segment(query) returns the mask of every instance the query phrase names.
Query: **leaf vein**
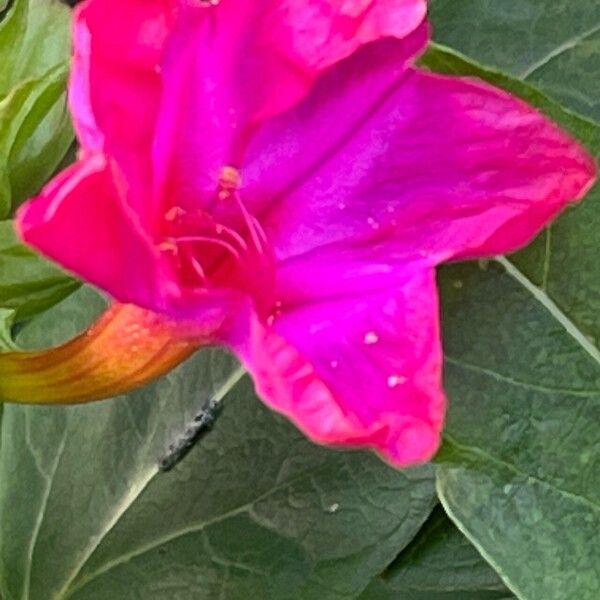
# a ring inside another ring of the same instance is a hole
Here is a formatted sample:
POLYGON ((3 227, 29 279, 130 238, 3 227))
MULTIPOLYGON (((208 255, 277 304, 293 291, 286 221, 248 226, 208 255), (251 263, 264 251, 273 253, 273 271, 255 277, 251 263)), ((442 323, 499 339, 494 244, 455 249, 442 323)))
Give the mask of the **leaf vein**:
POLYGON ((303 471, 293 478, 274 487, 241 505, 231 509, 222 514, 198 524, 179 529, 145 544, 108 562, 102 567, 82 579, 74 586, 64 598, 67 598, 87 584, 117 567, 172 541, 189 534, 203 532, 209 527, 246 512, 250 513, 253 506, 277 492, 288 487, 319 470, 327 467, 327 465, 320 465, 303 471))
POLYGON ((482 448, 470 445, 460 443, 452 435, 445 433, 444 438, 447 442, 466 454, 476 455, 483 459, 501 466, 526 480, 535 482, 543 487, 548 488, 570 499, 575 502, 586 506, 596 513, 600 513, 600 504, 596 504, 593 500, 582 495, 565 489, 557 485, 552 482, 522 470, 516 465, 509 462, 504 459, 494 456, 482 448))
MULTIPOLYGON (((99 536, 92 539, 91 543, 83 554, 83 558, 79 562, 55 596, 57 598, 68 598, 70 594, 81 586, 76 586, 69 593, 69 588, 81 571, 89 559, 107 536, 115 527, 122 518, 155 477, 160 472, 157 465, 152 465, 147 471, 143 478, 139 479, 136 485, 131 487, 129 492, 118 506, 111 518, 107 521, 104 529, 99 536)), ((244 376, 245 371, 242 367, 238 367, 214 394, 214 398, 219 401, 227 395, 244 376)))
POLYGON ((495 379, 499 381, 513 386, 536 391, 546 394, 563 394, 585 398, 600 397, 600 389, 594 390, 580 390, 568 388, 563 388, 540 385, 527 382, 510 377, 492 369, 490 369, 449 356, 445 354, 445 361, 454 366, 479 373, 495 379))
POLYGON ((67 435, 67 431, 65 428, 51 470, 48 476, 44 478, 47 484, 43 496, 39 514, 35 524, 28 550, 28 554, 24 578, 23 593, 22 598, 25 600, 30 597, 31 587, 31 576, 33 564, 33 557, 41 529, 46 516, 47 508, 58 468, 66 446, 67 435))
POLYGON ((525 69, 525 70, 517 76, 522 79, 527 79, 533 74, 542 68, 547 64, 570 50, 574 49, 579 44, 600 31, 600 24, 598 24, 593 27, 567 40, 549 52, 543 57, 525 69))
POLYGON ((495 260, 504 267, 505 271, 534 296, 534 297, 556 320, 566 331, 600 367, 600 351, 585 335, 576 325, 558 306, 543 289, 535 285, 512 263, 506 257, 498 256, 495 260))

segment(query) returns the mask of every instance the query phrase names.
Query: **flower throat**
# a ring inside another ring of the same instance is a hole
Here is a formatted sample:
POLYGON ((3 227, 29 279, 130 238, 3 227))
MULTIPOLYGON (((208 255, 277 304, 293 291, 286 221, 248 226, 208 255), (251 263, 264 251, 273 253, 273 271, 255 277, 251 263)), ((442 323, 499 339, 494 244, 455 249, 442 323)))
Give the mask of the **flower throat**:
POLYGON ((240 196, 242 183, 239 171, 230 165, 221 169, 216 188, 208 205, 202 209, 185 209, 176 205, 166 211, 162 230, 164 235, 158 247, 167 259, 168 263, 176 276, 186 289, 194 291, 222 288, 234 289, 250 295, 260 313, 268 314, 271 310, 274 281, 274 272, 272 252, 262 228, 255 217, 247 210, 240 196))

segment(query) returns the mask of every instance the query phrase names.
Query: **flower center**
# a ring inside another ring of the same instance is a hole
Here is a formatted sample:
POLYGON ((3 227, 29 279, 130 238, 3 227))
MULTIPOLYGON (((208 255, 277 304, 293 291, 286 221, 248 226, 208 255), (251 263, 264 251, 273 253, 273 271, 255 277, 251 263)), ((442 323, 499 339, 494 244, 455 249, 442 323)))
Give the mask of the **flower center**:
POLYGON ((163 232, 164 236, 159 246, 182 288, 186 290, 195 291, 222 288, 235 289, 251 295, 260 314, 268 314, 271 308, 274 283, 273 256, 265 235, 258 221, 248 212, 240 196, 241 179, 238 170, 227 165, 221 170, 214 199, 209 209, 187 210, 174 205, 164 214, 163 232))

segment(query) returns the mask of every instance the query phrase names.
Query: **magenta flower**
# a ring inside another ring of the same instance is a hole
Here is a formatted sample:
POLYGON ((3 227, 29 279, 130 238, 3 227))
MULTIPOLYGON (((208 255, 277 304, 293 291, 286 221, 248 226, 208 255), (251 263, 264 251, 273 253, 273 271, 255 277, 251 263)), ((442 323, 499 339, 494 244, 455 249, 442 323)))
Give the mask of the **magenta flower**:
POLYGON ((507 253, 524 245, 570 201, 581 198, 596 176, 593 161, 568 135, 522 101, 480 82, 422 72, 410 64, 429 39, 423 0, 221 0, 126 0, 117 9, 107 0, 89 0, 75 14, 75 59, 69 94, 82 151, 79 161, 61 174, 19 212, 19 230, 26 241, 121 302, 135 304, 183 324, 176 336, 224 344, 234 350, 253 376, 259 396, 318 442, 373 447, 394 465, 405 466, 429 459, 438 447, 445 407, 435 267, 441 262, 507 253))

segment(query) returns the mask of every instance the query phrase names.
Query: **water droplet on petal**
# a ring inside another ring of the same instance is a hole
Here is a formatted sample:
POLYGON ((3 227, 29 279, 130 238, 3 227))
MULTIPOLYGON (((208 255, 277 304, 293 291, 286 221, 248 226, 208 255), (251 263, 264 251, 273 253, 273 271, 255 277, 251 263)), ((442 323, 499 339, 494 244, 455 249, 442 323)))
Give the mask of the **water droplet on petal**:
POLYGON ((403 376, 399 375, 390 375, 387 380, 387 383, 390 388, 394 388, 406 382, 407 378, 403 376))
POLYGON ((370 216, 367 220, 367 222, 371 228, 375 230, 379 228, 380 227, 379 223, 376 220, 371 217, 370 216))
POLYGON ((371 345, 375 344, 379 341, 379 337, 375 332, 371 331, 372 332, 367 332, 364 337, 364 343, 367 345, 371 345))
POLYGON ((337 360, 333 360, 331 361, 330 362, 330 367, 334 369, 338 367, 339 363, 337 360))
POLYGON ((346 204, 343 202, 339 202, 337 206, 338 206, 338 209, 343 210, 346 208, 346 204))

